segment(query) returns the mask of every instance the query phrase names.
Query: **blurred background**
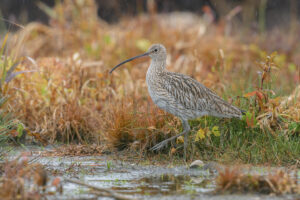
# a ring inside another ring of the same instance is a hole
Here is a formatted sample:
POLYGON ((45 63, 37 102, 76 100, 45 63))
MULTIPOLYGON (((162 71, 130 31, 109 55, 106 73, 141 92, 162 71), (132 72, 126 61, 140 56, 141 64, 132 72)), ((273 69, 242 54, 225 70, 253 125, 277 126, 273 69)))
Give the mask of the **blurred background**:
MULTIPOLYGON (((234 24, 249 28, 256 31, 263 31, 266 29, 276 28, 280 27, 288 30, 294 23, 298 23, 300 16, 299 12, 300 6, 300 1, 296 0, 226 0, 222 1, 218 0, 176 0, 172 1, 156 0, 96 0, 97 10, 98 17, 109 23, 116 23, 123 17, 135 16, 144 13, 157 11, 159 13, 164 13, 178 11, 186 11, 194 13, 200 16, 204 16, 215 23, 219 23, 224 20, 228 20, 233 17, 234 24)), ((25 24, 32 21, 38 21, 46 24, 49 23, 49 16, 44 12, 45 6, 53 7, 60 0, 1 0, 0 5, 1 11, 0 16, 8 21, 19 24, 25 24)), ((7 22, 1 24, 1 29, 8 29, 13 30, 16 28, 6 21, 7 22)))

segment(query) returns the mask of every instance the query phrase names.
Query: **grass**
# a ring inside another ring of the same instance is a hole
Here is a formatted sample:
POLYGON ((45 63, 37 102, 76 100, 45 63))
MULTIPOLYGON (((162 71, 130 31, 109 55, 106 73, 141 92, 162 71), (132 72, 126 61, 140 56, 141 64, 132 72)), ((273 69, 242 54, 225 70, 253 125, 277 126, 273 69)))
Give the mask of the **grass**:
MULTIPOLYGON (((148 149, 156 143, 181 131, 181 125, 178 119, 158 109, 149 98, 145 81, 145 75, 149 61, 141 60, 130 63, 110 76, 108 72, 112 67, 121 61, 145 51, 151 43, 164 43, 168 52, 167 68, 171 71, 187 74, 201 82, 231 103, 247 111, 246 116, 241 120, 224 120, 211 117, 204 117, 190 122, 192 129, 189 148, 190 159, 214 160, 230 163, 235 162, 259 164, 286 165, 299 163, 300 152, 299 147, 300 112, 299 95, 299 35, 274 30, 266 33, 267 37, 250 33, 241 36, 238 30, 233 30, 231 35, 225 35, 225 27, 221 24, 204 24, 196 20, 192 22, 194 26, 187 28, 185 23, 172 25, 167 17, 141 15, 131 19, 124 19, 114 25, 108 25, 97 18, 94 1, 65 1, 57 3, 54 9, 46 9, 52 21, 49 26, 33 23, 27 25, 17 33, 11 34, 7 51, 12 55, 29 55, 32 59, 25 59, 16 67, 19 72, 38 69, 38 73, 23 73, 10 83, 9 88, 18 88, 7 90, 10 100, 7 106, 25 126, 28 133, 43 144, 60 142, 68 144, 74 143, 86 145, 93 144, 102 146, 105 152, 128 149, 141 155, 153 156, 148 149), (272 53, 275 49, 279 53, 272 53)), ((179 138, 174 144, 161 152, 176 156, 182 156, 182 138, 179 138)))
POLYGON ((283 165, 294 164, 298 162, 299 150, 298 140, 292 137, 287 137, 284 135, 279 135, 275 137, 268 133, 266 134, 258 128, 252 129, 238 128, 237 126, 240 122, 226 124, 224 128, 227 132, 223 134, 223 144, 221 138, 213 137, 209 139, 194 143, 194 153, 205 160, 211 160, 222 161, 227 163, 234 162, 257 164, 263 163, 273 165, 283 165))
POLYGON ((38 163, 34 163, 36 158, 30 160, 28 156, 25 152, 24 154, 10 161, 0 162, 0 195, 2 199, 23 199, 27 200, 32 199, 44 199, 51 195, 56 195, 56 193, 62 194, 62 180, 58 177, 54 178, 50 184, 51 177, 50 179, 48 173, 45 166, 38 163))
POLYGON ((35 198, 41 198, 44 196, 43 192, 40 188, 46 186, 47 182, 47 174, 45 170, 42 165, 38 164, 30 164, 27 159, 22 159, 18 158, 11 161, 7 161, 5 164, 1 163, 1 170, 0 172, 1 176, 0 187, 1 189, 0 196, 5 199, 29 199, 35 196, 35 198), (29 186, 32 186, 33 191, 29 191, 29 186))
POLYGON ((288 194, 300 194, 300 186, 297 182, 297 176, 293 177, 293 175, 281 170, 278 170, 274 172, 269 172, 268 175, 252 175, 243 173, 241 169, 237 168, 225 168, 224 170, 220 171, 218 176, 216 178, 216 182, 217 186, 215 192, 220 193, 241 193, 243 194, 256 192, 254 193, 269 194, 275 194, 279 195, 288 194))
POLYGON ((11 97, 9 93, 11 89, 10 86, 10 82, 18 76, 18 75, 26 73, 32 71, 24 70, 25 71, 20 70, 16 70, 21 61, 15 58, 7 52, 7 46, 8 34, 6 34, 1 44, 0 51, 0 146, 6 143, 10 140, 17 142, 24 138, 24 134, 23 130, 24 130, 22 123, 15 118, 15 114, 8 104, 11 99, 11 97))
MULTIPOLYGON (((9 141, 9 139, 17 139, 22 137, 22 132, 19 132, 17 131, 18 123, 12 116, 10 113, 5 113, 7 112, 3 111, 0 114, 0 145, 3 145, 9 141)), ((0 98, 0 108, 2 104, 5 101, 3 97, 1 100, 0 98)), ((1 153, 0 155, 1 157, 1 153)))
POLYGON ((172 121, 168 122, 167 120, 172 118, 171 116, 159 110, 153 105, 149 105, 146 101, 140 99, 132 98, 126 98, 120 102, 114 105, 110 105, 110 112, 109 110, 103 118, 109 121, 104 129, 104 135, 106 140, 111 147, 120 150, 128 149, 137 150, 143 151, 148 149, 155 141, 159 140, 163 137, 170 137, 170 128, 177 125, 172 123, 171 125, 172 121))
POLYGON ((107 171, 110 171, 112 167, 112 162, 111 161, 107 161, 106 166, 107 164, 107 171))

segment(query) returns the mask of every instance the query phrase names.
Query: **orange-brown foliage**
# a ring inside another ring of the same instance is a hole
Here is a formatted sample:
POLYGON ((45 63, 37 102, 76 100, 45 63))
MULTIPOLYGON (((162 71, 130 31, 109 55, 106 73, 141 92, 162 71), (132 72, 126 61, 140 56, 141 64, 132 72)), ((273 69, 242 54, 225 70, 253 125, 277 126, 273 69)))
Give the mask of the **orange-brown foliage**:
MULTIPOLYGON (((123 19, 116 25, 109 25, 97 18, 94 1, 64 1, 54 8, 52 18, 49 26, 34 23, 28 25, 18 33, 11 37, 18 39, 18 43, 11 42, 11 52, 19 51, 23 55, 32 56, 36 61, 36 66, 30 62, 23 61, 21 68, 37 68, 40 73, 26 74, 13 81, 10 92, 12 100, 9 105, 31 132, 39 133, 50 141, 106 143, 120 149, 136 145, 143 149, 148 147, 155 139, 163 136, 178 128, 177 120, 157 109, 148 97, 145 77, 148 61, 136 61, 128 64, 110 76, 107 71, 124 59, 138 54, 145 51, 151 43, 163 43, 168 50, 167 68, 172 71, 188 74, 231 101, 235 103, 239 102, 237 97, 252 91, 248 88, 256 88, 261 79, 257 73, 261 69, 256 62, 264 59, 267 54, 264 50, 273 50, 278 43, 286 48, 279 49, 279 54, 274 61, 278 68, 272 72, 274 76, 272 84, 279 91, 291 92, 299 82, 299 77, 294 76, 298 69, 289 68, 290 64, 297 63, 297 52, 293 42, 286 42, 283 32, 275 32, 270 36, 266 42, 258 36, 243 37, 238 34, 226 35, 220 26, 202 22, 200 18, 193 16, 176 14, 164 15, 142 15, 132 19, 123 19)), ((249 109, 255 110, 257 105, 243 105, 249 109)), ((288 39, 293 41, 297 41, 297 35, 288 39)))
POLYGON ((292 193, 300 194, 300 186, 297 182, 297 178, 281 170, 274 172, 270 173, 266 176, 260 175, 253 175, 247 174, 237 167, 233 168, 226 167, 224 170, 220 170, 219 174, 216 179, 217 188, 216 189, 217 192, 226 193, 240 193, 253 192, 257 192, 265 194, 294 194, 292 193))

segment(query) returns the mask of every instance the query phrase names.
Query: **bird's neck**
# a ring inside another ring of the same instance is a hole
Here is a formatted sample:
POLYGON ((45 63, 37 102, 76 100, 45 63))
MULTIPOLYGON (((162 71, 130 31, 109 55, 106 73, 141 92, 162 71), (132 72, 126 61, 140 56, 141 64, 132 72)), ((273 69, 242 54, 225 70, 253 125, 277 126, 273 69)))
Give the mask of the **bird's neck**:
POLYGON ((166 60, 164 59, 158 60, 160 59, 153 59, 152 58, 151 63, 148 69, 148 73, 155 74, 157 74, 165 72, 166 68, 166 60))

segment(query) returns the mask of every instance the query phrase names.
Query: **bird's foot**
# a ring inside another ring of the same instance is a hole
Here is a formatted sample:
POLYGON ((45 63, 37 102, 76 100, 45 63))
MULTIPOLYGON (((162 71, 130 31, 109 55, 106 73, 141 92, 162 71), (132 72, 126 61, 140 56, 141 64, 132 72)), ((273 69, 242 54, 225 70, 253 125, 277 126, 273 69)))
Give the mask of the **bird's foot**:
POLYGON ((165 140, 157 144, 150 149, 152 151, 160 150, 166 146, 169 141, 170 140, 165 140))

